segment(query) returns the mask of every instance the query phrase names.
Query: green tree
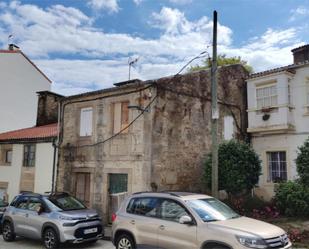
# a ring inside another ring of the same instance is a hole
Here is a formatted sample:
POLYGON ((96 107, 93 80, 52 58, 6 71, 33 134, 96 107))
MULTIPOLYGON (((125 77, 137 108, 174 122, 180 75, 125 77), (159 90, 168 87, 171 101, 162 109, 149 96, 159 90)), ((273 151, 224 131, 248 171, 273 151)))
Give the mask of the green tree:
MULTIPOLYGON (((235 57, 228 57, 224 54, 222 54, 217 56, 217 62, 218 66, 230 65, 237 64, 242 64, 249 73, 252 73, 253 71, 253 70, 252 66, 248 65, 247 61, 242 60, 241 57, 237 56, 239 57, 233 56, 235 57)), ((211 59, 207 59, 205 60, 204 60, 202 65, 191 66, 189 69, 190 72, 197 71, 210 68, 212 65, 212 61, 211 59)))
MULTIPOLYGON (((219 190, 224 190, 230 194, 234 194, 239 193, 245 190, 248 191, 252 189, 258 182, 259 177, 261 173, 261 163, 259 157, 250 145, 245 143, 234 140, 230 140, 222 143, 219 146, 218 154, 219 186, 219 190)), ((211 175, 211 154, 209 154, 205 162, 204 181, 209 189, 210 188, 212 179, 211 175)))
POLYGON ((298 147, 297 157, 295 161, 296 161, 297 170, 300 180, 301 183, 305 185, 309 186, 309 137, 304 143, 302 146, 298 147))

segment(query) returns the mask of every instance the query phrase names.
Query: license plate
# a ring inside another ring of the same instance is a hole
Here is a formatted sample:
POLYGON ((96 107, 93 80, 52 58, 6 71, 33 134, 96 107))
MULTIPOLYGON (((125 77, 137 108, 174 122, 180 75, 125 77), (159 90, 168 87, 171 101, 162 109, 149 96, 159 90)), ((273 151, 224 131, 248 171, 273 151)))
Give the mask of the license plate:
POLYGON ((84 234, 88 234, 95 233, 98 231, 98 228, 93 228, 89 229, 86 229, 84 230, 84 234))

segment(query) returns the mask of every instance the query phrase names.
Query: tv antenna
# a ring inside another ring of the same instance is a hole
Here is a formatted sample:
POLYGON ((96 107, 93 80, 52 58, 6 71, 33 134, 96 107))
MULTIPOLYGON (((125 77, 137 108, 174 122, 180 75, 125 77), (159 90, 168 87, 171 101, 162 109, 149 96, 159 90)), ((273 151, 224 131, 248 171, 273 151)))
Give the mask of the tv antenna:
POLYGON ((138 57, 134 59, 133 60, 130 56, 128 60, 129 70, 129 79, 130 81, 131 73, 131 67, 135 65, 133 64, 136 64, 139 59, 139 57, 138 57))

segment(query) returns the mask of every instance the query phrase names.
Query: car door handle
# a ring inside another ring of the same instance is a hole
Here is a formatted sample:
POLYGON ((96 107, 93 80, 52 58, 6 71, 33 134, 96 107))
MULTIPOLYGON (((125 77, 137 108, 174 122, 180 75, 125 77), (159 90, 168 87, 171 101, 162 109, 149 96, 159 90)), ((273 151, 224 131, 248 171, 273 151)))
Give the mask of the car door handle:
POLYGON ((135 220, 131 220, 130 223, 133 225, 135 225, 135 220))
POLYGON ((159 226, 160 231, 161 230, 165 230, 165 226, 164 225, 160 225, 162 226, 159 226))
POLYGON ((25 217, 28 217, 30 215, 28 214, 26 212, 25 217))

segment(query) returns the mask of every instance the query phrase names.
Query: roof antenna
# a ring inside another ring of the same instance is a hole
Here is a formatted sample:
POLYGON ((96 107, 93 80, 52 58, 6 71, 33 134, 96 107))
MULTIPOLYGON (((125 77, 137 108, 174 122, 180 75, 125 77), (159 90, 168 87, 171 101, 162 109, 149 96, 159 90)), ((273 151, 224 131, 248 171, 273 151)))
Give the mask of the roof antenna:
POLYGON ((128 60, 129 70, 129 79, 130 81, 131 73, 131 67, 134 66, 135 62, 136 64, 139 59, 139 57, 138 57, 134 59, 133 60, 130 56, 128 60))

